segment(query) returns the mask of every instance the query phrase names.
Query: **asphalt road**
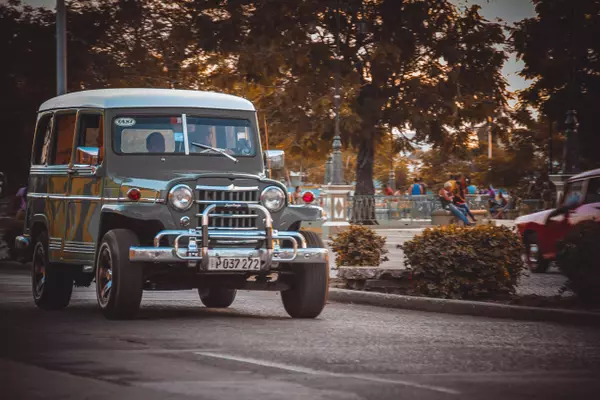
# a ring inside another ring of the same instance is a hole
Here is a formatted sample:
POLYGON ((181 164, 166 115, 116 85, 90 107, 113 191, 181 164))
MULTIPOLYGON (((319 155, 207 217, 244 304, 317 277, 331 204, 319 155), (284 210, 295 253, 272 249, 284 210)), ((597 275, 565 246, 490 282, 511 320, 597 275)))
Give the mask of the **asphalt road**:
POLYGON ((28 272, 0 264, 0 399, 261 399, 344 399, 598 399, 600 388, 600 331, 594 328, 427 313, 331 303, 318 320, 293 320, 287 317, 276 293, 241 292, 230 310, 204 309, 194 291, 145 293, 140 318, 134 321, 107 321, 97 312, 93 288, 76 289, 71 305, 64 311, 46 312, 35 308, 30 295, 28 272))

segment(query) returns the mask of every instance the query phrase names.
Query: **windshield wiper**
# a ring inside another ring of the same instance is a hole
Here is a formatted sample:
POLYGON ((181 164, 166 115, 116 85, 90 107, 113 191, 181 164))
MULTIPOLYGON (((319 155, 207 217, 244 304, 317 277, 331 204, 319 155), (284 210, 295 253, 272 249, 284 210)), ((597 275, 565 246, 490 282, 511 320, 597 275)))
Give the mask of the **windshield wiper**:
POLYGON ((195 142, 192 141, 191 144, 198 147, 208 150, 211 150, 216 152, 225 156, 236 163, 240 162, 239 161, 238 159, 228 154, 223 150, 222 149, 210 146, 195 142))

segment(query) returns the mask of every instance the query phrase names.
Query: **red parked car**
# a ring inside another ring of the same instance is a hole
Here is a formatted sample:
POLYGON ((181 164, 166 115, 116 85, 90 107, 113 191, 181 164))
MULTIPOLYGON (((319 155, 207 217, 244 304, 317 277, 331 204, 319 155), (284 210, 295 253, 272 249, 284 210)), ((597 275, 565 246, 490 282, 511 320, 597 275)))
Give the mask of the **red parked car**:
POLYGON ((533 272, 546 272, 551 262, 555 259, 557 250, 556 245, 575 226, 585 221, 595 221, 600 223, 600 169, 595 169, 572 177, 567 182, 562 200, 559 204, 558 208, 539 212, 517 218, 515 222, 523 242, 530 267, 533 272))

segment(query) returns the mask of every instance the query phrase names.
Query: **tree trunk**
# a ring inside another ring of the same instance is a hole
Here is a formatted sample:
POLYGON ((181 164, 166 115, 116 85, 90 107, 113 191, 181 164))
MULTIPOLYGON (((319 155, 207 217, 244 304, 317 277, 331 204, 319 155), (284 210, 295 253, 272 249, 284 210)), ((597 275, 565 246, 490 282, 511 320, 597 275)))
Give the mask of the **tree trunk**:
POLYGON ((368 225, 374 225, 378 224, 376 220, 375 197, 374 199, 375 189, 373 183, 374 149, 375 151, 374 140, 374 132, 366 132, 359 145, 356 168, 356 187, 352 210, 352 217, 351 222, 355 224, 368 225))

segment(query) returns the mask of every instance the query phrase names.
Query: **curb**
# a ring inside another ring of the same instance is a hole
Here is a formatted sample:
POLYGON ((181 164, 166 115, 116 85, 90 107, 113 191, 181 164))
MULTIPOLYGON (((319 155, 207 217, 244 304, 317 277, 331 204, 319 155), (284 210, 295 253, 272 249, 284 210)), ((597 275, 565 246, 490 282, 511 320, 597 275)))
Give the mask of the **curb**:
POLYGON ((348 304, 357 304, 440 313, 478 316, 482 317, 532 321, 542 321, 568 324, 600 326, 600 313, 581 311, 509 305, 472 301, 430 298, 371 292, 334 288, 329 288, 329 301, 348 304))

